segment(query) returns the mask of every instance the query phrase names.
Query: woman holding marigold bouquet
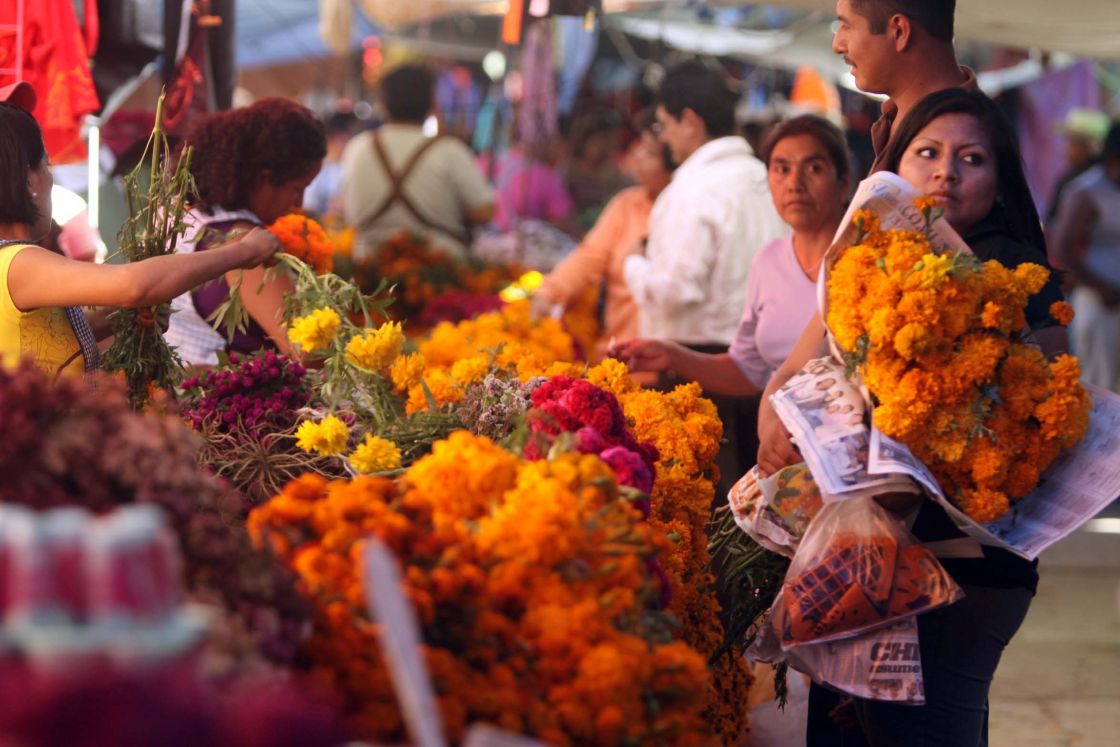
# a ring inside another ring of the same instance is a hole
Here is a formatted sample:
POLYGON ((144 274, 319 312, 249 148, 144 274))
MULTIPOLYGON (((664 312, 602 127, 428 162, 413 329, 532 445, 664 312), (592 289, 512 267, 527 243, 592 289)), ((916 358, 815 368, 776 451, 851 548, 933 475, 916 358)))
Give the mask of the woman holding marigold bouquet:
MULTIPOLYGON (((941 507, 928 500, 920 505, 892 506, 900 511, 919 508, 911 532, 934 552, 965 593, 964 600, 917 617, 926 702, 919 707, 856 699, 855 710, 870 745, 986 745, 988 690, 1003 650, 1023 621, 1038 583, 1037 564, 998 548, 981 545, 964 537, 941 507)), ((929 197, 981 261, 993 260, 1011 269, 1027 262, 1047 267, 1040 221, 1024 177, 1017 142, 1011 127, 993 102, 981 93, 952 89, 928 95, 907 115, 886 153, 887 167, 929 197)), ((826 330, 819 311, 804 331, 793 352, 768 384, 759 416, 759 467, 765 475, 802 460, 767 398, 811 360, 826 353, 826 330)), ((1065 330, 1051 316, 1050 306, 1063 298, 1052 276, 1028 301, 1025 317, 1043 354, 1054 357, 1067 349, 1065 330)))
MULTIPOLYGON (((224 241, 228 235, 255 227, 266 227, 301 206, 305 188, 318 173, 326 153, 326 138, 323 126, 305 106, 283 98, 265 98, 245 108, 213 113, 200 118, 185 141, 195 148, 190 170, 196 182, 198 199, 187 215, 188 229, 176 247, 177 254, 205 252, 224 241)), ((245 271, 236 270, 175 298, 166 340, 188 365, 216 365, 219 351, 250 353, 263 349, 274 349, 289 355, 293 349, 281 324, 282 300, 295 289, 288 274, 279 271, 267 279, 263 268, 245 271), (237 332, 229 342, 206 321, 230 296, 230 288, 240 285, 240 294, 249 318, 246 330, 237 332)))

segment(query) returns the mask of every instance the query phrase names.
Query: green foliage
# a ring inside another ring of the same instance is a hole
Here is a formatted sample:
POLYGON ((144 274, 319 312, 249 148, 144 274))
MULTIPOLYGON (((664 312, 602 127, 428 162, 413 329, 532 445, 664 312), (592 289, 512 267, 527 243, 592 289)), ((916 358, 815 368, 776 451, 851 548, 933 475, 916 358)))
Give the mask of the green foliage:
MULTIPOLYGON (((173 253, 178 239, 187 228, 184 219, 188 199, 196 191, 188 168, 193 154, 189 148, 174 162, 162 124, 163 100, 161 95, 157 108, 155 125, 140 163, 124 180, 129 216, 120 233, 120 251, 129 263, 173 253), (146 162, 150 171, 146 189, 143 169, 146 162)), ((122 372, 127 383, 129 403, 137 410, 148 405, 152 386, 171 390, 182 378, 182 362, 165 341, 157 320, 166 320, 171 313, 170 302, 137 309, 118 309, 110 315, 114 339, 102 360, 102 368, 109 372, 122 372)))

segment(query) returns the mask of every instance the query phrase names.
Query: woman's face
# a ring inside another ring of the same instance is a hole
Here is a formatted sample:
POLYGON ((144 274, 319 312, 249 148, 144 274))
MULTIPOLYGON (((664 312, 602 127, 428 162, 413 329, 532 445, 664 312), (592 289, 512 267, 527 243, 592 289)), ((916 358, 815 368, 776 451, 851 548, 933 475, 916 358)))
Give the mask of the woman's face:
POLYGON ((663 156, 663 146, 655 134, 644 130, 634 144, 631 156, 631 162, 635 180, 655 197, 668 183, 671 178, 671 173, 665 167, 663 156))
POLYGON ((837 170, 826 149, 815 137, 805 134, 783 137, 774 147, 770 157, 768 179, 771 195, 780 217, 796 231, 834 230, 842 216, 842 210, 847 191, 847 183, 838 177, 837 170))
POLYGON ((976 225, 991 211, 997 195, 998 185, 997 165, 989 136, 976 117, 966 114, 945 114, 931 121, 910 143, 900 161, 898 174, 913 186, 936 199, 950 225, 959 232, 964 232, 976 225))
POLYGON ((312 168, 303 175, 279 184, 274 184, 268 174, 262 174, 257 185, 249 199, 249 209, 266 225, 274 222, 279 218, 301 207, 305 189, 320 171, 321 163, 317 161, 312 168))

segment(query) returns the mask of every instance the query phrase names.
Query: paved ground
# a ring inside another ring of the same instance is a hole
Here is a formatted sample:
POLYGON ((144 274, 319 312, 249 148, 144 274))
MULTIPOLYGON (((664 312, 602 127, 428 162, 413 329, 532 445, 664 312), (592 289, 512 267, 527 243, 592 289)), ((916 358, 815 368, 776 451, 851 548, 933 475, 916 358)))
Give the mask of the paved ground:
MULTIPOLYGON (((1024 626, 1006 650, 993 686, 989 747, 1115 747, 1120 744, 1120 534, 1078 532, 1042 554, 1040 587, 1024 626)), ((753 730, 746 747, 794 747, 803 743, 803 717, 794 701, 783 715, 767 704, 752 710, 753 730)), ((1120 504, 1115 505, 1104 515, 1120 518, 1120 504)))
POLYGON ((1097 534, 1085 532, 1073 535, 1041 556, 1041 585, 1026 622, 1005 653, 993 685, 990 747, 1113 747, 1120 743, 1120 534, 1097 534))

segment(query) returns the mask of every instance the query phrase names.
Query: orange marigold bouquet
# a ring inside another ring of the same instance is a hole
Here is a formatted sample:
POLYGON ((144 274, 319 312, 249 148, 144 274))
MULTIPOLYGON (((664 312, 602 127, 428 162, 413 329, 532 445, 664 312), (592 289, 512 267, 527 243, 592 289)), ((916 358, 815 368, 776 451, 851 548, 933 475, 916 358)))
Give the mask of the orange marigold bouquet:
MULTIPOLYGON (((854 219, 861 232, 855 245, 844 250, 829 271, 826 322, 850 369, 859 373, 875 401, 874 423, 883 433, 904 443, 934 474, 947 497, 979 524, 994 521, 1008 512, 1013 502, 1027 495, 1057 456, 1080 440, 1089 426, 1090 398, 1080 384, 1078 359, 1064 354, 1050 361, 1028 340, 1024 310, 1028 299, 1047 283, 1048 270, 1031 262, 1010 269, 994 261, 983 262, 970 254, 932 248, 928 229, 937 216, 928 200, 918 200, 927 223, 927 231, 881 230, 875 214, 860 210, 854 219)), ((1050 311, 1057 319, 1068 321, 1069 309, 1063 302, 1050 311)))
POLYGON ((279 240, 285 252, 307 263, 319 274, 324 274, 332 271, 335 251, 335 244, 320 224, 307 216, 299 213, 291 213, 280 218, 272 224, 268 228, 279 240))
POLYGON ((451 740, 457 740, 470 722, 485 721, 559 745, 709 744, 715 741, 702 715, 708 676, 705 656, 673 636, 673 627, 657 607, 659 583, 649 566, 669 542, 621 494, 610 468, 595 456, 563 453, 549 460, 525 461, 484 438, 458 431, 410 468, 399 482, 372 476, 330 483, 318 476, 305 476, 250 516, 250 530, 258 540, 270 542, 298 574, 315 607, 315 628, 306 652, 316 675, 338 687, 364 736, 395 741, 404 734, 388 674, 378 652, 377 629, 365 615, 358 558, 362 539, 373 534, 385 542, 401 560, 407 594, 418 610, 425 642, 424 650, 451 740))

